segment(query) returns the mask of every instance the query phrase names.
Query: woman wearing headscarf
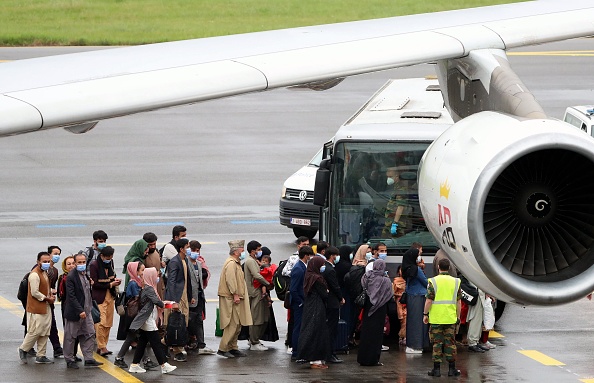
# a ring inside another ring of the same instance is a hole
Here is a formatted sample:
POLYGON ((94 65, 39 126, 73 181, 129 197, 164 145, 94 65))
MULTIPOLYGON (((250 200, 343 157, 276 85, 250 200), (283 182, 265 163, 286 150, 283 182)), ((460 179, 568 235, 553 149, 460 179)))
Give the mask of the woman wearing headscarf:
MULTIPOLYGON (((136 334, 128 331, 133 318, 131 318, 125 314, 120 318, 116 340, 124 340, 124 341, 115 359, 114 363, 117 367, 124 368, 128 367, 124 360, 124 357, 130 346, 136 344, 136 334)), ((135 261, 127 263, 127 273, 130 279, 125 291, 126 297, 126 302, 135 297, 139 296, 144 284, 143 279, 143 275, 145 267, 141 262, 135 261)))
POLYGON ((357 249, 352 262, 353 265, 361 265, 366 266, 368 261, 372 256, 371 247, 365 243, 364 243, 357 249))
POLYGON ((63 273, 58 277, 57 284, 57 295, 58 301, 62 302, 62 313, 63 325, 64 323, 64 314, 65 300, 67 296, 66 293, 66 278, 70 270, 74 269, 76 266, 74 256, 70 254, 70 256, 65 257, 63 261, 61 266, 63 273))
POLYGON ((125 289, 130 281, 130 277, 127 271, 127 267, 128 263, 133 262, 139 262, 144 263, 149 251, 148 247, 148 243, 144 239, 140 239, 135 242, 129 250, 125 257, 124 261, 123 272, 126 276, 125 281, 125 289))
POLYGON ((373 264, 373 269, 366 272, 361 281, 363 288, 367 291, 367 296, 364 307, 359 348, 357 359, 358 363, 363 366, 381 366, 380 359, 381 354, 385 320, 387 313, 387 304, 391 299, 393 295, 392 284, 386 273, 385 260, 377 259, 373 264))
POLYGON ((139 340, 129 372, 136 373, 143 373, 147 371, 139 365, 144 354, 147 343, 151 346, 158 362, 161 366, 161 371, 164 375, 174 370, 178 367, 170 365, 167 361, 165 351, 161 345, 161 339, 158 332, 158 321, 160 316, 159 311, 164 308, 164 303, 159 296, 157 292, 157 285, 159 281, 158 273, 155 268, 145 268, 143 275, 143 280, 144 284, 141 295, 140 304, 141 308, 130 326, 130 331, 138 331, 139 340))
POLYGON ((424 348, 430 347, 428 331, 428 325, 423 324, 423 313, 428 282, 423 270, 419 265, 422 264, 421 251, 416 248, 411 248, 403 255, 402 272, 403 276, 406 280, 406 306, 407 310, 406 333, 406 353, 413 354, 420 354, 424 348))
POLYGON ((319 256, 313 256, 308 263, 304 278, 304 289, 305 299, 298 345, 299 348, 297 358, 302 360, 309 361, 311 368, 322 369, 327 369, 328 367, 325 363, 326 359, 330 357, 332 350, 328 328, 326 322, 326 305, 328 297, 328 290, 326 282, 321 274, 325 269, 325 262, 323 258, 319 256))

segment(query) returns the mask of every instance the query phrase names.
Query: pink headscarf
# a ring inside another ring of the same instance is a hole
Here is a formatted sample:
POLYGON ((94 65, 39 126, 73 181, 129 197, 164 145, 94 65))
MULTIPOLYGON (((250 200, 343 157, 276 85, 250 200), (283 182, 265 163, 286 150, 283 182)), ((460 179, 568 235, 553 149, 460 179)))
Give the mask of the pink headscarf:
POLYGON ((131 282, 132 280, 136 282, 139 287, 143 287, 143 282, 141 278, 138 275, 137 271, 139 262, 129 262, 127 265, 127 272, 130 277, 131 282))
POLYGON ((157 287, 157 282, 158 274, 157 270, 153 267, 149 267, 151 268, 145 268, 143 276, 145 286, 149 286, 153 287, 154 290, 157 295, 161 300, 157 287))

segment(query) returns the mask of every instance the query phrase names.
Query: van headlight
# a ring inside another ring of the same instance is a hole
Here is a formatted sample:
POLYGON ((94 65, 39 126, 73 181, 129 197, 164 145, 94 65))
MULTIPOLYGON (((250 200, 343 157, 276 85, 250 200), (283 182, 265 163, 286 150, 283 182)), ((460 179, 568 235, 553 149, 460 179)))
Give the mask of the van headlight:
POLYGON ((281 194, 281 198, 285 198, 286 196, 286 188, 287 187, 283 186, 281 194))

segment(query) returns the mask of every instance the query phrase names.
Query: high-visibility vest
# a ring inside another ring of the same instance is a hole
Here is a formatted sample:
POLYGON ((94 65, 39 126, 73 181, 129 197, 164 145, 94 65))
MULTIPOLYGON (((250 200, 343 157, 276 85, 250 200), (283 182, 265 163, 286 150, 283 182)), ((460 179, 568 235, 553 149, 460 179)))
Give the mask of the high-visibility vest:
POLYGON ((441 274, 430 279, 435 292, 435 298, 429 312, 429 322, 432 324, 455 324, 457 321, 457 313, 456 309, 457 305, 457 297, 460 284, 460 279, 449 276, 450 275, 441 274))

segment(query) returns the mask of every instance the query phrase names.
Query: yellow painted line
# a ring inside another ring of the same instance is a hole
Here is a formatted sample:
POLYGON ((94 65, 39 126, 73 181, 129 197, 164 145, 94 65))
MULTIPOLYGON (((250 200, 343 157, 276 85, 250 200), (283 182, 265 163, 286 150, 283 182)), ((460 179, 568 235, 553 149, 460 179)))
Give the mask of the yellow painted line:
POLYGON ((580 379, 581 382, 586 383, 594 383, 594 379, 592 378, 588 378, 590 379, 580 379))
POLYGON ((489 334, 489 338, 504 338, 505 336, 493 330, 491 330, 489 334))
POLYGON ((534 350, 518 350, 518 352, 544 365, 551 366, 562 366, 566 364, 564 363, 563 363, 544 354, 538 351, 534 350))
MULTIPOLYGON (((95 359, 99 361, 105 363, 99 368, 123 383, 142 383, 142 381, 136 378, 124 370, 120 368, 115 366, 112 362, 107 359, 102 357, 95 353, 94 355, 95 359)), ((0 295, 0 308, 4 309, 15 315, 22 319, 24 311, 21 304, 12 302, 5 298, 0 295)), ((63 339, 63 332, 59 331, 60 338, 63 339)))

